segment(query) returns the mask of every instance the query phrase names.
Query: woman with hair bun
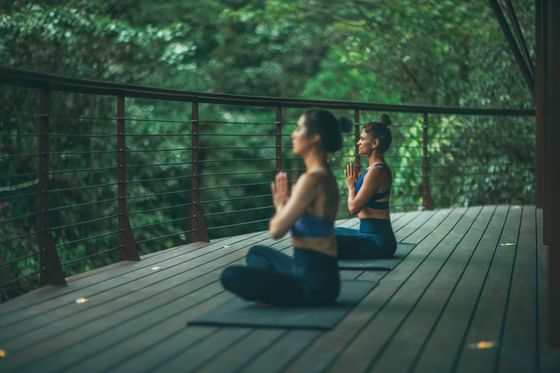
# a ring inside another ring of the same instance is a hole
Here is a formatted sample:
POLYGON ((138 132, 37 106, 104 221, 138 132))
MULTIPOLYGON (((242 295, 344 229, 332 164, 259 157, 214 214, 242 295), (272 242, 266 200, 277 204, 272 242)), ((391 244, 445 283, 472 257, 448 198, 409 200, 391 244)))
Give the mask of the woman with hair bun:
POLYGON ((365 173, 360 175, 358 166, 347 165, 345 169, 345 182, 348 189, 348 197, 347 204, 349 212, 360 219, 360 230, 345 228, 336 228, 336 236, 339 259, 361 259, 388 258, 393 256, 397 246, 390 219, 389 206, 392 182, 392 174, 391 170, 384 160, 384 154, 389 149, 392 139, 390 128, 391 121, 388 115, 383 114, 379 121, 367 123, 362 130, 358 144, 358 151, 361 156, 367 156, 369 165, 365 173))
POLYGON ((337 264, 337 248, 334 233, 334 222, 338 207, 339 193, 336 180, 327 163, 327 153, 334 152, 340 149, 342 145, 341 132, 349 132, 353 124, 346 118, 337 119, 330 111, 319 109, 312 109, 304 112, 299 119, 296 128, 291 137, 294 154, 303 158, 307 171, 300 176, 290 194, 286 173, 279 172, 271 186, 273 200, 276 212, 269 224, 269 232, 274 239, 280 238, 290 230, 294 251, 293 258, 269 247, 259 245, 251 247, 246 258, 247 266, 231 266, 225 269, 221 276, 221 282, 226 289, 247 300, 278 306, 296 306, 323 305, 333 303, 339 294, 340 282, 337 264))

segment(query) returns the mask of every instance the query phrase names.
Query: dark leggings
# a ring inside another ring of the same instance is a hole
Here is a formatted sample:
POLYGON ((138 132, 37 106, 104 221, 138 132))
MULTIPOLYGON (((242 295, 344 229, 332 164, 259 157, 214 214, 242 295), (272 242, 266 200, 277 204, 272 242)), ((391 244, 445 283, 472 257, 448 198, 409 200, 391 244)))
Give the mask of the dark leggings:
POLYGON ((380 219, 364 219, 360 221, 360 230, 345 228, 336 228, 335 233, 337 242, 338 254, 338 259, 366 259, 389 258, 393 256, 396 250, 397 243, 392 228, 390 220, 380 219))
POLYGON ((308 306, 332 304, 338 295, 340 287, 340 282, 336 258, 311 250, 294 248, 294 257, 289 256, 269 247, 257 245, 250 249, 246 258, 247 266, 231 266, 222 271, 221 282, 225 288, 244 299, 251 301, 257 300, 276 306, 308 306))

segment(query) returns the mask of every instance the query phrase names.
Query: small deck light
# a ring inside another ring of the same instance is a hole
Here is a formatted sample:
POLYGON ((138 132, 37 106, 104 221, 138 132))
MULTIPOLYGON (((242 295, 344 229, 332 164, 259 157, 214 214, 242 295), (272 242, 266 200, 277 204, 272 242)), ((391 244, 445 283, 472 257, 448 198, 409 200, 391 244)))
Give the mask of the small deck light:
POLYGON ((224 245, 223 249, 224 248, 228 248, 231 246, 229 245, 224 245))
POLYGON ((509 242, 504 242, 499 244, 502 246, 515 246, 515 243, 509 242))
POLYGON ((497 343, 493 341, 483 340, 481 340, 470 344, 469 346, 471 349, 482 350, 491 349, 496 347, 497 345, 497 343))
POLYGON ((76 303, 79 304, 83 304, 87 302, 88 300, 88 299, 84 297, 79 297, 81 298, 76 299, 76 303))
POLYGON ((0 349, 0 359, 6 358, 7 354, 5 350, 4 349, 0 349))
POLYGON ((160 270, 160 267, 158 266, 154 266, 150 269, 152 269, 152 271, 156 271, 160 270))

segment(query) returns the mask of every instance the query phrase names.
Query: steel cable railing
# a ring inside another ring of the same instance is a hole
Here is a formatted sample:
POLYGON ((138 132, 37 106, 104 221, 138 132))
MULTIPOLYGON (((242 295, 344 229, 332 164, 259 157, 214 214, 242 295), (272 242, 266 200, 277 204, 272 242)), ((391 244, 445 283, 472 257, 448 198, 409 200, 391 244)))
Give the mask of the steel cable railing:
MULTIPOLYGON (((9 298, 42 284, 63 283, 66 276, 123 259, 137 259, 139 255, 193 241, 265 229, 272 214, 270 183, 277 171, 286 171, 292 184, 305 169, 304 163, 291 152, 291 133, 303 107, 320 106, 350 117, 357 126, 376 119, 381 112, 393 113, 393 143, 385 158, 394 171, 392 211, 482 203, 524 202, 533 194, 530 188, 513 197, 506 196, 507 184, 516 185, 521 183, 510 176, 516 173, 530 179, 531 167, 520 167, 525 158, 516 152, 520 144, 533 141, 530 125, 518 118, 534 115, 532 110, 469 109, 253 97, 173 91, 77 80, 0 68, 0 83, 5 89, 2 98, 10 94, 10 89, 28 92, 21 102, 2 113, 10 121, 1 123, 0 164, 4 171, 0 185, 0 292, 9 298), (515 125, 521 135, 506 139, 499 138, 499 125, 515 125), (484 148, 478 139, 497 138, 492 148, 484 148), (476 194, 477 189, 486 191, 482 197, 476 194), (496 200, 487 200, 492 193, 496 200)), ((345 134, 343 151, 328 157, 340 187, 339 218, 347 217, 343 168, 346 163, 359 163, 364 170, 367 161, 356 156, 357 133, 345 134)))

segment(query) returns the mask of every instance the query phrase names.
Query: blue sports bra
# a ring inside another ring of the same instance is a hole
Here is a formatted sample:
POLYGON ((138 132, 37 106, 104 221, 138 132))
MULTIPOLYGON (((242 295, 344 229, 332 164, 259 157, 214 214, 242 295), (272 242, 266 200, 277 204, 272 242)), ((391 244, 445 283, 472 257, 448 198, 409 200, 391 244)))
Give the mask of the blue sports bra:
MULTIPOLYGON (((384 168, 388 175, 389 181, 389 185, 386 191, 382 192, 374 193, 371 197, 367 202, 365 206, 370 208, 377 209, 389 209, 389 201, 378 201, 381 199, 388 197, 391 193, 392 179, 392 175, 389 168, 383 163, 377 163, 373 166, 384 168)), ((364 177, 367 173, 367 170, 364 174, 360 175, 356 183, 355 192, 358 193, 362 186, 364 177)))
POLYGON ((314 216, 309 213, 305 213, 304 215, 295 222, 291 229, 291 233, 293 237, 326 237, 334 235, 334 220, 330 219, 324 219, 318 218, 314 216))

